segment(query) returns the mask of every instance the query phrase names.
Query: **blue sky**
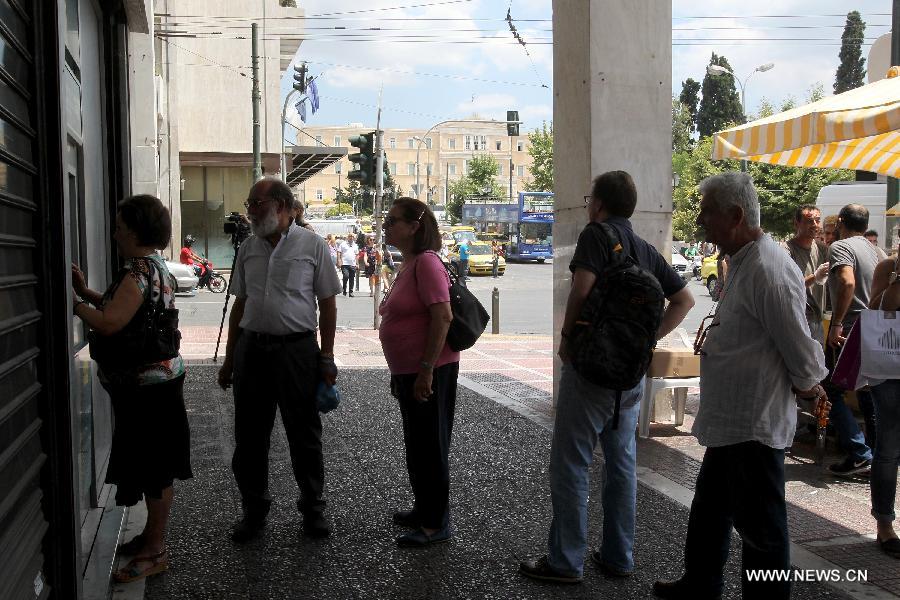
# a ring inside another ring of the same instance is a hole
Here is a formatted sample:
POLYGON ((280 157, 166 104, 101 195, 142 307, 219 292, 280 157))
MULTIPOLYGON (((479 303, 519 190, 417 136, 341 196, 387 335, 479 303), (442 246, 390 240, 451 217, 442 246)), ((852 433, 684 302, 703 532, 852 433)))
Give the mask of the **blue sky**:
MULTIPOLYGON (((304 0, 308 40, 301 45, 296 58, 308 61, 311 74, 317 76, 321 108, 314 116, 307 110, 307 125, 344 125, 355 121, 374 127, 378 92, 383 85, 382 128, 428 127, 440 120, 473 116, 504 119, 506 109, 518 109, 528 131, 552 119, 552 6, 549 0, 374 0, 364 3, 343 0, 304 0), (508 7, 526 48, 516 43, 505 20, 508 7), (350 41, 350 37, 379 41, 350 41)), ((790 96, 802 101, 814 85, 821 82, 827 95, 831 92, 846 12, 858 9, 867 23, 866 38, 875 38, 890 31, 891 0, 758 0, 754 2, 673 0, 673 94, 679 95, 682 81, 689 76, 701 81, 711 52, 726 56, 741 80, 761 64, 775 62, 775 69, 753 75, 746 87, 748 112, 755 112, 763 96, 777 104, 790 96)), ((282 82, 283 95, 291 89, 287 77, 282 82)), ((867 40, 863 51, 866 56, 871 40, 867 40)))

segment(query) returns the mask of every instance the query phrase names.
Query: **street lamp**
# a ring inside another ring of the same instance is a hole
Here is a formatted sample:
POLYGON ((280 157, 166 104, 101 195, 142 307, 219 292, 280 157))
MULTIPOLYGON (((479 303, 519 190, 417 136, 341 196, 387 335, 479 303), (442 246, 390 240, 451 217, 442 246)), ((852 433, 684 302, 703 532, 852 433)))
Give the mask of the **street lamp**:
MULTIPOLYGON (((736 77, 732 70, 722 66, 712 64, 707 66, 707 73, 712 76, 717 76, 725 74, 730 74, 735 82, 740 86, 741 92, 741 98, 742 112, 745 122, 747 117, 745 91, 746 85, 752 75, 757 72, 766 72, 775 67, 774 63, 770 62, 756 67, 742 82, 736 77)), ((746 160, 742 158, 741 165, 741 170, 746 172, 746 160)))
POLYGON ((722 75, 727 73, 731 75, 741 88, 741 93, 742 111, 746 119, 745 89, 747 83, 754 73, 759 72, 765 72, 771 70, 775 65, 771 62, 756 67, 745 79, 741 82, 730 69, 717 65, 707 65, 707 74, 714 76, 722 75))

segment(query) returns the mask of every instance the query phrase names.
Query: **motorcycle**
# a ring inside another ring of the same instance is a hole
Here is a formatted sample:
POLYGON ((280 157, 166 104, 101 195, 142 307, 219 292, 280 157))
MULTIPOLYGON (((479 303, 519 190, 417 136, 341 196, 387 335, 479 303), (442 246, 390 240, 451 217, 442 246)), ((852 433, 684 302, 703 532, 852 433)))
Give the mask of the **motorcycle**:
POLYGON ((692 258, 692 272, 693 276, 697 281, 701 280, 701 273, 703 257, 699 255, 692 258))
POLYGON ((224 293, 227 288, 227 283, 224 277, 220 274, 215 272, 212 263, 207 260, 202 260, 199 264, 201 270, 197 288, 207 287, 212 293, 224 293))

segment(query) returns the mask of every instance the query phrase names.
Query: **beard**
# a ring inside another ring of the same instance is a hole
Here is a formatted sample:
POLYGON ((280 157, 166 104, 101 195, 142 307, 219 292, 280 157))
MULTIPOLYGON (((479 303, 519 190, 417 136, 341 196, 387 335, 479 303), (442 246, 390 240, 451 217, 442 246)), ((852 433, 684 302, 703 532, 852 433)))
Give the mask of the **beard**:
POLYGON ((252 219, 250 224, 252 233, 259 237, 267 237, 275 233, 278 229, 278 219, 274 210, 269 210, 264 216, 256 219, 252 219))

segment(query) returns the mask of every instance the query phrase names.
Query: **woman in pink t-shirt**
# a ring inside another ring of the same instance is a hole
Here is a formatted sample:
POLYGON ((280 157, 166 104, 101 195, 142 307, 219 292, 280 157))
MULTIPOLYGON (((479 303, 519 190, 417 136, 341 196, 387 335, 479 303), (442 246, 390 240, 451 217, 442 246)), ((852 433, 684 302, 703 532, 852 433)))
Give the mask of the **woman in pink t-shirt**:
POLYGON ((402 416, 407 467, 415 500, 412 510, 395 512, 393 522, 413 529, 397 538, 400 546, 424 546, 448 540, 451 535, 449 521, 449 451, 455 405, 460 354, 447 347, 446 336, 452 317, 449 292, 449 275, 435 251, 440 250, 441 240, 435 216, 422 201, 404 197, 396 199, 384 222, 386 242, 398 248, 403 256, 402 264, 389 293, 384 297, 379 310, 382 317, 379 335, 391 376, 391 393, 398 400, 402 416))

